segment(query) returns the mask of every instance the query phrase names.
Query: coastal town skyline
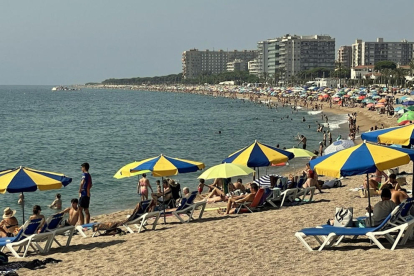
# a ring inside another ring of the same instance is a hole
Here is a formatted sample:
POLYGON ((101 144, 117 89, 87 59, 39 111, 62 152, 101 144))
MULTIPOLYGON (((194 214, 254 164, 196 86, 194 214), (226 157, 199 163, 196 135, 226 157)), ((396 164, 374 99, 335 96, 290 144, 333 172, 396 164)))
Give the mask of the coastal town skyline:
POLYGON ((257 42, 288 34, 306 35, 327 34, 336 39, 336 50, 343 45, 351 45, 357 39, 368 41, 375 41, 377 37, 383 37, 385 41, 414 40, 414 32, 411 18, 412 3, 407 0, 398 1, 398 5, 391 3, 383 3, 379 6, 373 1, 350 1, 349 6, 324 0, 310 2, 297 0, 292 2, 272 1, 227 1, 223 3, 216 3, 208 1, 187 1, 163 2, 159 5, 144 2, 124 1, 121 5, 116 3, 91 1, 87 3, 76 1, 69 3, 55 3, 51 0, 35 4, 29 1, 2 4, 3 15, 0 20, 2 28, 2 43, 0 43, 0 85, 23 84, 75 84, 93 81, 100 82, 108 78, 117 78, 140 77, 173 74, 181 72, 181 52, 193 48, 204 49, 257 49, 257 42))

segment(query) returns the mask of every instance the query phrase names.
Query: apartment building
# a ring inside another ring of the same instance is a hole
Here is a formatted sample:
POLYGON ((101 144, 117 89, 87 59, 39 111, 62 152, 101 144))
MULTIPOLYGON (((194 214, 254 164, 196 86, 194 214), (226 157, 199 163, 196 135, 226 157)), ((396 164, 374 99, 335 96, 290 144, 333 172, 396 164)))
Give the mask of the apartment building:
POLYGON ((260 69, 259 75, 265 74, 269 76, 279 75, 279 79, 286 79, 291 77, 301 71, 322 67, 332 71, 335 67, 335 39, 327 35, 317 35, 307 36, 289 35, 258 42, 258 66, 260 69))
POLYGON ((191 49, 183 52, 182 57, 182 69, 184 78, 194 78, 204 73, 218 74, 227 71, 227 64, 235 60, 240 60, 247 64, 247 62, 252 60, 257 57, 257 50, 246 50, 238 51, 240 50, 226 51, 222 50, 214 51, 207 50, 203 51, 199 51, 198 49, 191 49))
POLYGON ((245 61, 240 59, 236 59, 232 61, 227 63, 227 70, 228 72, 241 71, 248 71, 248 62, 245 61))
POLYGON ((337 58, 338 63, 340 63, 342 67, 349 68, 353 67, 352 66, 352 46, 341 46, 338 50, 338 60, 337 58))
POLYGON ((365 65, 375 65, 377 62, 386 60, 395 62, 396 64, 403 65, 407 65, 413 57, 413 46, 414 42, 408 42, 407 40, 403 40, 400 42, 384 42, 383 38, 377 38, 377 42, 365 42, 359 39, 356 40, 354 44, 352 44, 352 67, 355 67, 365 65))

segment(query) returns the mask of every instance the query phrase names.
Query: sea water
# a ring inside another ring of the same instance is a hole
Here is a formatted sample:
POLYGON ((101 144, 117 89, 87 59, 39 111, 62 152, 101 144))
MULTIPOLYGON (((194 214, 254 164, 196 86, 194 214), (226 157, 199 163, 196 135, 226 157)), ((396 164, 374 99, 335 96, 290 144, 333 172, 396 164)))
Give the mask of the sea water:
MULTIPOLYGON (((26 216, 34 204, 40 205, 46 215, 53 213, 47 207, 54 199, 55 193, 61 193, 64 207, 70 206, 70 198, 77 198, 81 175, 80 165, 85 162, 89 162, 93 183, 91 194, 91 214, 95 215, 134 207, 138 200, 137 187, 138 177, 116 179, 112 177, 120 167, 128 163, 163 154, 169 156, 205 162, 207 168, 219 164, 230 154, 250 144, 256 140, 269 145, 290 148, 298 145, 297 135, 302 134, 308 138, 308 150, 316 150, 323 134, 316 132, 317 122, 322 122, 321 112, 310 112, 305 109, 295 111, 288 107, 269 108, 264 104, 257 104, 247 101, 182 93, 117 90, 84 89, 80 91, 51 91, 51 86, 0 86, 0 118, 1 122, 0 135, 0 170, 21 166, 61 173, 73 178, 73 182, 63 189, 25 193, 26 216), (306 121, 302 122, 304 116, 306 121)), ((342 125, 347 116, 327 114, 332 131, 334 141, 338 134, 347 135, 346 124, 342 125), (346 128, 335 128, 341 126, 346 128)), ((289 167, 278 167, 260 168, 259 176, 268 173, 284 173, 293 168, 300 168, 307 160, 291 160, 289 167)), ((198 182, 197 178, 202 172, 172 176, 179 181, 182 187, 187 186, 192 190, 196 189, 198 182)), ((1 194, 0 211, 6 207, 17 208, 20 215, 22 207, 17 205, 18 194, 1 194)), ((155 178, 149 177, 152 186, 155 190, 155 178)), ((246 182, 251 180, 253 176, 241 177, 246 182)))

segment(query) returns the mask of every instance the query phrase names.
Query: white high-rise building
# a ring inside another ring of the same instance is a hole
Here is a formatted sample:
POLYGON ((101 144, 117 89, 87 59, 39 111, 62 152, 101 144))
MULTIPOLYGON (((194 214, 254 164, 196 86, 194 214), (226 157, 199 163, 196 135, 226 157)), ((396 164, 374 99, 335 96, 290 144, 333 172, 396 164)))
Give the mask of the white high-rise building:
POLYGON ((259 75, 266 75, 270 77, 277 75, 281 79, 286 79, 293 76, 299 72, 319 67, 331 70, 335 69, 335 39, 327 35, 300 36, 294 35, 285 35, 285 36, 258 42, 258 60, 260 71, 259 75))
POLYGON ((355 67, 365 65, 374 65, 380 61, 391 61, 397 64, 402 65, 407 65, 413 57, 413 46, 414 42, 408 42, 407 40, 403 40, 400 42, 384 42, 383 38, 377 38, 377 42, 365 42, 359 39, 352 45, 352 67, 355 67))

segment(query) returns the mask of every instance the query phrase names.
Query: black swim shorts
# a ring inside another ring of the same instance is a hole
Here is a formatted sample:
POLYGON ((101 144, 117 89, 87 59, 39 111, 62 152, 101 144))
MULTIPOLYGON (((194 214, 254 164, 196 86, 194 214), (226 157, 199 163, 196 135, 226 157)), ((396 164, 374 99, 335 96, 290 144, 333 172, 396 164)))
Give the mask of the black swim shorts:
POLYGON ((86 196, 81 196, 79 200, 79 207, 86 209, 90 208, 89 207, 90 201, 90 197, 86 196))

